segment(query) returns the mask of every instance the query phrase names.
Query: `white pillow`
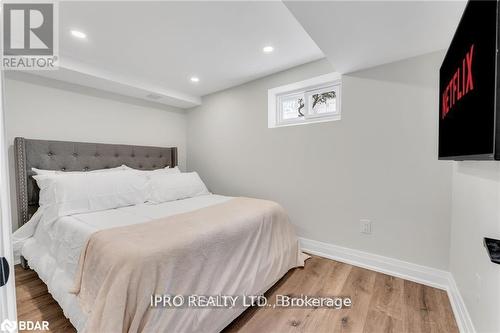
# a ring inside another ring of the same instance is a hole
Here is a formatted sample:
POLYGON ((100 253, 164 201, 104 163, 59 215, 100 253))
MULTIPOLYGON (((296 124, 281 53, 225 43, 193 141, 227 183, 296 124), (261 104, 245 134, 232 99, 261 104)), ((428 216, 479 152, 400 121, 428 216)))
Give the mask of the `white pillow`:
POLYGON ((151 170, 144 170, 136 169, 126 166, 124 166, 130 170, 133 170, 141 172, 148 174, 165 173, 170 174, 181 173, 181 172, 178 167, 178 166, 173 167, 175 168, 171 168, 168 166, 164 168, 151 170))
POLYGON ((150 187, 150 195, 147 201, 154 203, 159 203, 181 199, 195 197, 201 195, 210 194, 205 185, 196 172, 189 173, 154 173, 149 175, 150 187))
POLYGON ((48 170, 33 168, 31 168, 33 172, 37 175, 56 175, 73 173, 88 173, 105 172, 123 170, 127 170, 130 168, 125 165, 122 165, 117 167, 104 169, 100 169, 89 171, 68 171, 52 170, 48 170))
POLYGON ((34 177, 40 189, 40 206, 47 210, 48 214, 52 217, 58 217, 76 214, 110 209, 144 203, 148 196, 148 179, 146 175, 138 172, 126 170, 111 172, 81 173, 71 173, 54 176, 55 175, 36 175, 34 177))

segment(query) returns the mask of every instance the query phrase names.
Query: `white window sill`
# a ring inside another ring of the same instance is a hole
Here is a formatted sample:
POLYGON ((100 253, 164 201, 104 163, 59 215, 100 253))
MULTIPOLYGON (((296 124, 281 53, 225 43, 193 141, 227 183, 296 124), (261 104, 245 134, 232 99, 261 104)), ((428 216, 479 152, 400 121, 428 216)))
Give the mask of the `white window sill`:
POLYGON ((316 118, 309 119, 301 121, 296 121, 283 123, 273 124, 269 124, 268 128, 272 128, 285 127, 303 125, 318 123, 330 122, 335 121, 341 120, 341 116, 339 113, 338 115, 326 117, 316 118))

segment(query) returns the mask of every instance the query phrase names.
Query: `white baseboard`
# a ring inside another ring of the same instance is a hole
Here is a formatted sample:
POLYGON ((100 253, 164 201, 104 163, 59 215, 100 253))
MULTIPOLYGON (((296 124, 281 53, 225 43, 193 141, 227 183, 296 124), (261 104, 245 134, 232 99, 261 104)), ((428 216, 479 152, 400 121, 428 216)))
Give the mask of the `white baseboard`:
POLYGON ((303 251, 312 254, 368 269, 440 289, 447 291, 460 332, 467 333, 474 333, 475 330, 464 302, 461 296, 454 279, 450 272, 407 262, 392 258, 330 244, 299 237, 301 245, 303 251))
POLYGON ((449 282, 447 290, 448 295, 458 325, 461 332, 474 333, 476 332, 473 323, 460 292, 454 278, 450 272, 449 278, 449 282))

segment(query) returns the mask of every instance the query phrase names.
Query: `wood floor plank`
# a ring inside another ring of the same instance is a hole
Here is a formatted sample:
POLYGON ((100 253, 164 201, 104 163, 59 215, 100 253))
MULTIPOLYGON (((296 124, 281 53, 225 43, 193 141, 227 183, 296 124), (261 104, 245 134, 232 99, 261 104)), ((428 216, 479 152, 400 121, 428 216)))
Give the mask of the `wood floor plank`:
POLYGON ((374 287, 374 293, 372 298, 364 327, 363 332, 367 333, 376 332, 387 333, 404 331, 404 316, 402 304, 404 299, 404 280, 384 274, 377 274, 374 287))
MULTIPOLYGON (((325 274, 324 279, 325 282, 318 296, 330 297, 340 295, 343 288, 353 267, 353 266, 330 260, 332 268, 329 272, 329 274, 325 274)), ((325 308, 316 308, 304 321, 300 331, 303 332, 309 332, 313 331, 318 332, 328 332, 333 331, 333 327, 332 323, 334 323, 338 315, 338 311, 325 308)), ((319 260, 325 260, 320 258, 319 260)))
POLYGON ((441 316, 439 319, 443 324, 443 330, 450 332, 459 332, 458 326, 455 320, 452 307, 448 297, 448 295, 445 291, 436 289, 439 295, 440 304, 438 306, 441 311, 441 316))
MULTIPOLYGON (((454 318, 451 309, 451 305, 444 307, 442 299, 444 291, 438 290, 434 288, 427 287, 417 283, 404 280, 405 305, 405 327, 407 332, 446 332, 450 331, 454 332, 458 331, 455 320, 449 321, 450 316, 454 318)), ((448 298, 446 295, 446 303, 449 304, 448 298)))
MULTIPOLYGON (((26 270, 17 265, 15 268, 16 292, 17 304, 18 320, 45 321, 49 321, 49 332, 72 333, 76 331, 69 321, 64 315, 62 310, 57 303, 48 292, 46 285, 41 281, 35 271, 31 270, 26 270)), ((38 332, 36 331, 20 331, 21 332, 38 332)), ((48 332, 46 331, 38 331, 41 332, 48 332)))
MULTIPOLYGON (((291 270, 266 293, 270 304, 275 304, 277 295, 298 296, 302 295, 326 297, 339 296, 349 296, 353 301, 352 307, 340 310, 325 308, 294 308, 252 307, 248 309, 225 329, 223 333, 268 332, 278 333, 285 332, 318 333, 329 332, 376 333, 405 332, 409 333, 428 332, 454 333, 458 331, 449 300, 445 291, 339 262, 313 256, 306 263, 305 267, 291 270)), ((49 320, 50 332, 76 332, 69 320, 64 317, 62 310, 49 294, 45 285, 33 270, 24 270, 19 266, 15 266, 18 315, 18 320, 49 320)))
POLYGON ((347 279, 344 287, 341 292, 343 296, 352 298, 352 307, 350 308, 339 310, 334 323, 334 332, 350 333, 353 332, 362 332, 365 323, 369 308, 371 299, 374 293, 375 280, 377 273, 369 270, 358 267, 353 267, 347 279))

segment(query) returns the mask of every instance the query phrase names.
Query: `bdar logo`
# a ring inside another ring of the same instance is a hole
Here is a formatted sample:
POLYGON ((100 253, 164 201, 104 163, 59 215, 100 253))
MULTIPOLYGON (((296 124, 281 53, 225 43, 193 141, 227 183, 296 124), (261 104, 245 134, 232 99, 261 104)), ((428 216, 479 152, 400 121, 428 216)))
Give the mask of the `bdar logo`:
POLYGON ((12 321, 8 319, 5 319, 0 325, 0 331, 5 332, 10 332, 8 333, 14 332, 17 328, 17 323, 16 321, 12 321))
POLYGON ((0 332, 5 332, 10 333, 14 332, 18 329, 20 331, 49 331, 49 321, 12 321, 6 318, 0 325, 0 332))

